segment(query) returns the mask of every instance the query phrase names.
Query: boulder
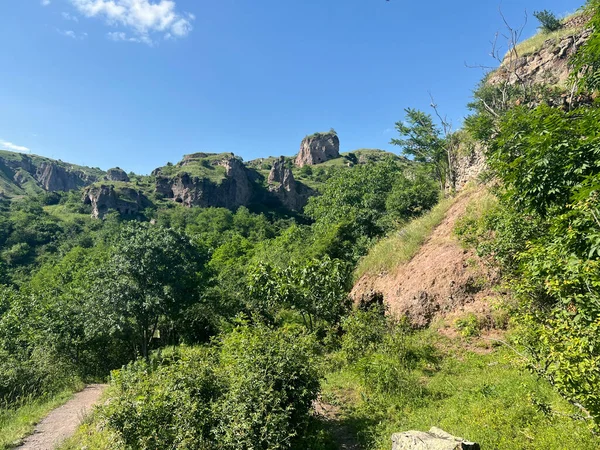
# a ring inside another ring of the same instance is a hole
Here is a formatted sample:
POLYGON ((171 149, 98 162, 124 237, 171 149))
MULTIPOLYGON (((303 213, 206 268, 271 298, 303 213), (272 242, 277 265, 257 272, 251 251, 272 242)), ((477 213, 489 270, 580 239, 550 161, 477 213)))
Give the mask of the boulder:
POLYGON ((116 167, 108 170, 106 175, 106 179, 109 181, 125 182, 129 182, 130 180, 126 172, 122 169, 118 167, 116 167))
POLYGON ((302 167, 306 165, 313 165, 325 162, 332 159, 339 158, 340 156, 339 150, 340 146, 340 142, 336 133, 332 131, 327 133, 316 133, 310 136, 305 137, 301 144, 299 153, 295 161, 295 166, 302 167))
POLYGON ((466 441, 461 438, 453 436, 438 428, 432 427, 429 432, 411 431, 401 433, 397 433, 392 436, 392 450, 480 450, 479 444, 466 441))

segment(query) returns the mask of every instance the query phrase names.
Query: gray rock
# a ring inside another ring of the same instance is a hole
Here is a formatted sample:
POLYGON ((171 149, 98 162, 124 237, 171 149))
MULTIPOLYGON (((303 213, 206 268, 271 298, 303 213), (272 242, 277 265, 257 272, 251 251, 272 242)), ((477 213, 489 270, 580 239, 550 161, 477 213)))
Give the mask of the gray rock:
POLYGON ((314 191, 306 186, 296 181, 291 169, 285 166, 285 160, 282 155, 273 165, 268 177, 268 191, 276 197, 287 209, 298 211, 302 209, 306 204, 310 196, 314 195, 314 191))
POLYGON ((122 169, 118 167, 116 167, 108 170, 106 176, 107 180, 112 181, 125 182, 129 182, 130 180, 126 172, 122 169))
POLYGON ((325 162, 340 157, 339 151, 340 143, 338 136, 333 132, 326 133, 318 133, 304 138, 301 144, 300 150, 295 162, 296 166, 301 167, 308 165, 313 165, 325 162))
POLYGON ((432 427, 429 432, 410 431, 402 433, 397 433, 392 436, 392 450, 480 450, 479 444, 466 441, 461 438, 453 436, 446 432, 436 427, 432 427))
MULTIPOLYGON (((177 202, 189 207, 195 206, 208 207, 223 207, 231 209, 249 205, 253 192, 253 185, 247 169, 240 160, 232 156, 215 163, 225 168, 225 178, 219 184, 210 180, 193 176, 186 172, 180 173, 172 177, 165 177, 156 172, 156 184, 155 191, 163 197, 177 202)), ((190 164, 189 159, 182 166, 190 164)))
POLYGON ((92 205, 92 217, 102 219, 109 210, 117 211, 122 215, 135 215, 152 204, 142 193, 131 188, 122 188, 117 190, 111 185, 102 185, 100 186, 91 186, 85 190, 83 199, 84 203, 92 205))

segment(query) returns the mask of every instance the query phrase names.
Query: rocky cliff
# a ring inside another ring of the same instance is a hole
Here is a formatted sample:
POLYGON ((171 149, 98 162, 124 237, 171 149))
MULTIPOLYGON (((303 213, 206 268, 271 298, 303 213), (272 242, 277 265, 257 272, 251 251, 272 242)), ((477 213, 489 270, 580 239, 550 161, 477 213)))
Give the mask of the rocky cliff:
POLYGON ((48 191, 66 191, 78 189, 87 186, 99 179, 103 174, 102 170, 69 164, 35 155, 31 155, 4 151, 0 151, 0 192, 7 197, 11 197, 28 193, 48 191))
POLYGON ((332 159, 339 158, 340 140, 335 132, 329 132, 327 133, 316 133, 310 136, 305 137, 301 143, 300 150, 295 161, 295 166, 302 167, 306 165, 313 165, 325 162, 332 159))
POLYGON ((305 185, 296 181, 291 169, 285 165, 285 159, 282 155, 273 165, 268 177, 268 191, 272 194, 287 208, 291 210, 298 211, 302 210, 308 201, 309 197, 316 193, 305 185))
POLYGON ((156 176, 156 193, 163 197, 177 202, 189 207, 193 206, 234 208, 249 204, 252 197, 254 188, 249 171, 240 160, 231 155, 220 158, 205 159, 219 155, 202 154, 186 155, 182 162, 177 165, 175 169, 167 170, 163 168, 156 170, 152 173, 156 176), (200 169, 207 169, 206 174, 200 169), (215 165, 222 169, 217 171, 215 165), (216 175, 208 171, 215 171, 216 175), (197 155, 203 155, 205 158, 197 155))
MULTIPOLYGON (((546 39, 539 48, 525 49, 521 46, 516 47, 516 54, 508 54, 500 68, 491 74, 488 80, 489 85, 500 84, 506 82, 513 84, 519 83, 534 84, 544 83, 554 85, 564 85, 568 78, 570 71, 568 63, 570 56, 574 54, 581 45, 586 42, 591 33, 591 29, 587 28, 589 17, 585 15, 577 15, 563 24, 562 35, 546 39)), ((538 35, 535 39, 539 39, 544 35, 538 35)), ((528 45, 532 45, 530 40, 528 45)))
POLYGON ((92 217, 102 219, 109 210, 115 210, 122 215, 129 216, 134 216, 140 213, 143 209, 152 205, 148 198, 141 192, 127 186, 115 187, 115 185, 107 185, 103 184, 98 186, 96 185, 88 187, 84 192, 83 200, 85 204, 92 205, 92 217))

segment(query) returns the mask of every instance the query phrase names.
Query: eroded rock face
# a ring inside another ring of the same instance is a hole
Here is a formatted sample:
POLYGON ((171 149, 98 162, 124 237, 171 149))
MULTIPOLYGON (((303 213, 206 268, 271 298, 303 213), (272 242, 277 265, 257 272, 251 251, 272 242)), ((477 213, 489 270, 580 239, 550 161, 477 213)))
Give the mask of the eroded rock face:
POLYGON ((304 138, 301 144, 299 153, 294 164, 299 167, 300 167, 322 163, 326 161, 340 157, 339 151, 340 145, 339 138, 335 133, 331 132, 332 133, 317 133, 311 136, 304 138))
POLYGON ((126 172, 122 169, 118 167, 116 167, 108 170, 106 176, 107 180, 112 181, 125 182, 129 182, 130 180, 126 172))
MULTIPOLYGON (((487 83, 495 85, 507 82, 511 84, 521 83, 532 84, 542 83, 563 85, 569 77, 570 69, 568 63, 569 59, 589 38, 592 31, 588 29, 570 36, 563 37, 556 42, 552 39, 547 40, 540 50, 530 55, 520 57, 512 60, 507 58, 499 69, 490 75, 487 83)), ((586 22, 585 16, 576 19, 586 22)))
POLYGON ((152 204, 141 192, 131 188, 121 188, 117 190, 112 185, 90 186, 84 193, 83 203, 92 205, 92 217, 102 219, 106 213, 112 210, 116 211, 123 215, 136 215, 145 208, 152 204))
POLYGON ((285 165, 285 160, 282 155, 273 165, 268 177, 268 190, 271 194, 275 195, 278 199, 286 208, 297 211, 301 210, 306 204, 310 196, 315 195, 311 189, 295 180, 292 170, 285 165))
POLYGON ((225 168, 225 179, 218 183, 206 179, 193 176, 187 173, 180 173, 171 178, 160 175, 157 171, 156 186, 156 192, 167 198, 189 207, 195 206, 208 207, 223 207, 232 209, 249 204, 253 193, 253 186, 248 171, 241 161, 231 156, 217 163, 225 168))
POLYGON ((66 191, 76 189, 82 186, 84 182, 78 175, 77 173, 67 171, 64 168, 53 163, 49 163, 43 162, 37 170, 35 176, 36 179, 46 191, 66 191))
POLYGON ((411 431, 401 433, 397 433, 392 436, 392 450, 480 450, 479 444, 466 441, 462 438, 455 437, 436 427, 432 427, 429 432, 411 431))
POLYGON ((454 188, 458 191, 464 188, 469 181, 474 180, 488 168, 486 161, 483 146, 478 142, 473 144, 472 148, 460 148, 457 154, 453 155, 452 162, 455 180, 455 184, 454 188))

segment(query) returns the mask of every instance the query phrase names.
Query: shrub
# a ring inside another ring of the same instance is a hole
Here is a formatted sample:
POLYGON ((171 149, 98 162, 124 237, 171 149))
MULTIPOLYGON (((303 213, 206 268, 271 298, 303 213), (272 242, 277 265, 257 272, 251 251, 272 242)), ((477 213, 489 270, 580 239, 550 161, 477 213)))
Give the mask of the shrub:
POLYGON ((217 419, 213 412, 213 406, 219 397, 222 387, 219 378, 215 376, 214 365, 210 354, 203 349, 184 348, 148 363, 143 360, 136 361, 120 371, 115 371, 112 377, 113 395, 109 404, 103 412, 109 426, 118 432, 125 444, 134 448, 155 449, 179 448, 184 449, 211 449, 213 440, 211 432, 217 419))
POLYGON ((309 410, 318 393, 319 381, 313 358, 315 344, 312 338, 304 334, 286 329, 273 330, 259 325, 255 327, 241 326, 225 336, 215 348, 193 348, 185 347, 156 354, 149 361, 139 360, 114 373, 112 378, 113 392, 111 400, 101 413, 111 429, 116 431, 127 447, 142 449, 191 449, 206 450, 245 449, 266 450, 306 448, 301 442, 307 435, 310 417, 309 410))
POLYGON ((537 11, 533 13, 534 17, 538 20, 540 24, 539 28, 544 32, 551 32, 559 30, 562 26, 561 21, 557 18, 555 14, 547 10, 537 11))
POLYGON ((235 450, 242 448, 260 450, 269 450, 295 448, 306 448, 300 444, 309 426, 309 413, 312 403, 316 399, 319 387, 318 375, 313 360, 314 342, 310 336, 284 329, 272 330, 265 327, 249 328, 241 327, 224 338, 221 351, 221 371, 227 383, 227 391, 218 406, 219 423, 215 432, 219 448, 235 450))
POLYGON ((350 315, 346 317, 342 323, 342 329, 344 333, 342 340, 342 351, 347 361, 352 362, 358 359, 374 348, 378 344, 382 342, 384 336, 387 331, 388 324, 383 307, 377 305, 366 310, 354 310, 350 315))

